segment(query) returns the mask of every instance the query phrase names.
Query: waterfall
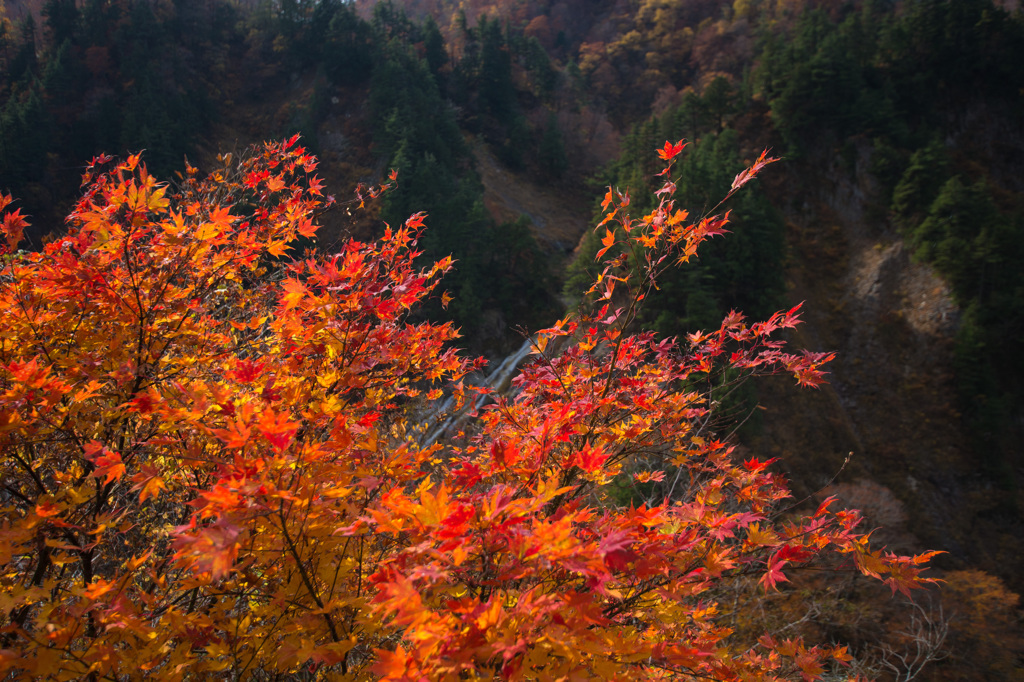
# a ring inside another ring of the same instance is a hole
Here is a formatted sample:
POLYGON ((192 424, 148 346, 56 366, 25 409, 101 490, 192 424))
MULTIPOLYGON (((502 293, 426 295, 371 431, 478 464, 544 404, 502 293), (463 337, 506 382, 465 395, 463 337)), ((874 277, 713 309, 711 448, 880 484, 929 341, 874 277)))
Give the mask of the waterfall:
POLYGON ((449 430, 466 420, 468 416, 493 399, 493 394, 502 394, 507 392, 514 374, 521 364, 534 350, 534 338, 527 338, 517 351, 506 357, 475 386, 490 389, 494 393, 479 393, 463 405, 461 409, 452 412, 455 403, 454 396, 449 396, 434 410, 428 415, 420 420, 425 438, 419 443, 422 448, 428 447, 449 430), (432 423, 446 415, 443 422, 432 428, 432 423))

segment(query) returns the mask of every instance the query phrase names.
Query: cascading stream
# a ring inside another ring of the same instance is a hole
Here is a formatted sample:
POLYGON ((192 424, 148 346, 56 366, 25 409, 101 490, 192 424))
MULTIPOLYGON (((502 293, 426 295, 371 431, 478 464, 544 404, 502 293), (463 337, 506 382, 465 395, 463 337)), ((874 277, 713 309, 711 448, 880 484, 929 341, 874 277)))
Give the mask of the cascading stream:
POLYGON ((424 448, 431 446, 444 434, 466 420, 470 414, 476 411, 492 400, 495 394, 502 394, 508 391, 513 374, 535 348, 533 337, 526 339, 516 352, 504 358, 498 366, 479 382, 475 387, 490 389, 490 392, 480 392, 456 411, 451 411, 455 403, 452 395, 445 399, 440 406, 420 421, 426 437, 419 444, 424 448), (431 425, 443 418, 442 422, 436 426, 431 425))

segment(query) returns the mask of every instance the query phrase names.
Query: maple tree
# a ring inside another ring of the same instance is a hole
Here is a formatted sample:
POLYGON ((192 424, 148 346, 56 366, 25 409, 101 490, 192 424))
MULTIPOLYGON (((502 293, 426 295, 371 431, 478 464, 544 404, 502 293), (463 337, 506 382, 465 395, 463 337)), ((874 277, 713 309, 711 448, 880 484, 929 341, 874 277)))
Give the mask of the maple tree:
MULTIPOLYGON (((749 374, 785 371, 813 387, 829 354, 787 352, 773 334, 798 324, 796 308, 755 324, 732 312, 718 329, 676 342, 630 331, 639 306, 664 269, 693 257, 701 241, 724 231, 727 215, 692 219, 673 202, 672 164, 684 145, 665 143, 660 204, 641 219, 629 215, 629 196, 610 188, 604 202, 605 263, 591 290, 590 304, 536 335, 535 359, 516 376, 514 397, 497 396, 457 433, 426 446, 421 415, 447 395, 459 406, 473 398, 466 375, 481 365, 457 354, 453 325, 411 321, 408 311, 431 294, 451 259, 421 269, 414 261, 425 216, 416 214, 372 244, 350 240, 338 254, 299 253, 298 243, 315 235, 317 214, 335 201, 322 194, 315 161, 294 139, 265 145, 203 178, 191 167, 177 189, 157 182, 138 160, 93 159, 66 233, 36 253, 15 252, 26 219, 3 198, 5 244, 0 278, 0 673, 17 679, 274 678, 291 674, 330 679, 815 679, 850 656, 844 647, 773 638, 739 641, 722 619, 715 589, 732 579, 756 579, 762 589, 777 589, 789 570, 834 557, 904 593, 928 580, 920 575, 930 554, 906 558, 874 549, 857 529, 859 514, 824 503, 804 517, 784 508, 788 489, 766 460, 742 460, 704 428, 713 409, 705 383, 720 369, 749 374), (659 502, 622 507, 609 496, 613 483, 628 479, 669 484, 659 502)), ((772 160, 763 155, 733 183, 732 194, 772 160)))

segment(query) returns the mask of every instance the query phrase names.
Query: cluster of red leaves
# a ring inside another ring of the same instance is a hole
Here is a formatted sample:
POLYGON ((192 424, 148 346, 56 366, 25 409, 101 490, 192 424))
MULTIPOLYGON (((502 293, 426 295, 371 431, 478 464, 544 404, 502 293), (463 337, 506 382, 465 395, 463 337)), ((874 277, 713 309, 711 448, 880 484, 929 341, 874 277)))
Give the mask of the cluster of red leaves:
MULTIPOLYGON (((350 242, 336 255, 294 255, 295 240, 313 235, 321 198, 315 160, 292 140, 267 146, 202 180, 190 173, 173 197, 132 157, 120 165, 96 159, 65 236, 39 252, 7 256, 0 281, 0 673, 26 679, 245 678, 304 672, 336 679, 723 679, 814 679, 847 651, 790 640, 735 641, 714 599, 715 589, 730 578, 755 575, 767 589, 785 580, 785 571, 833 554, 904 592, 920 583, 923 557, 898 557, 869 549, 855 513, 821 507, 811 516, 780 518, 777 504, 789 495, 782 480, 760 461, 737 462, 727 444, 703 437, 699 427, 711 409, 699 380, 722 365, 744 373, 785 371, 814 386, 828 355, 787 353, 771 333, 797 324, 795 310, 753 325, 732 314, 718 330, 675 343, 628 331, 638 306, 662 268, 691 256, 703 239, 722 230, 724 217, 691 221, 673 206, 670 180, 655 213, 638 220, 627 215, 628 199, 610 191, 607 201, 611 256, 593 288, 596 305, 538 334, 537 359, 517 376, 515 398, 500 399, 445 445, 418 446, 419 413, 447 391, 462 400, 462 377, 475 366, 448 348, 457 335, 450 326, 410 322, 407 315, 451 265, 447 260, 423 270, 414 265, 421 215, 374 243, 350 242), (673 475, 676 492, 657 505, 620 507, 608 499, 609 484, 637 458, 664 462, 647 480, 673 475)), ((5 219, 11 241, 22 220, 5 219)), ((666 144, 666 161, 682 150, 666 144)))

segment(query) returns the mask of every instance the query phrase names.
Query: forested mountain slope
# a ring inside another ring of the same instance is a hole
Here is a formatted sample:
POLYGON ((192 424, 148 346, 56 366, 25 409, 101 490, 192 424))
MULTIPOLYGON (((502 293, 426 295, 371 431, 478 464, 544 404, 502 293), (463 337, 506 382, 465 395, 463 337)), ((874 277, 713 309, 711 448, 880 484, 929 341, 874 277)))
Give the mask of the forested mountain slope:
MULTIPOLYGON (((938 563, 956 577, 976 568, 1024 591, 1024 369, 1021 340, 1024 329, 1024 18, 1013 3, 984 0, 472 0, 212 2, 57 0, 34 3, 8 0, 0 19, 0 190, 13 192, 33 221, 33 246, 56 233, 76 194, 83 164, 95 154, 138 151, 160 178, 184 170, 184 158, 208 171, 255 141, 297 133, 321 159, 327 186, 340 194, 398 172, 398 187, 358 220, 341 208, 325 214, 327 248, 345 234, 369 235, 420 210, 429 213, 424 259, 454 254, 458 268, 446 280, 449 308, 431 302, 424 316, 454 316, 471 348, 498 358, 521 343, 517 328, 537 330, 575 303, 602 236, 586 229, 606 185, 631 190, 637 215, 652 207, 657 147, 684 138, 691 143, 677 169, 681 196, 695 216, 711 210, 741 168, 768 146, 785 159, 730 205, 733 233, 663 282, 639 323, 666 335, 678 335, 714 325, 732 307, 758 318, 805 300, 799 343, 815 351, 837 350, 830 385, 810 397, 776 381, 746 387, 729 398, 743 448, 780 458, 797 491, 811 497, 825 486, 868 511, 869 521, 894 526, 893 542, 949 551, 938 563)), ((1008 643, 983 675, 1012 675, 1021 644, 1001 630, 996 639, 1008 643)), ((963 626, 947 675, 960 680, 968 650, 984 646, 963 626)), ((959 608, 978 597, 964 588, 959 608)), ((1017 615, 1011 609, 1005 629, 1014 631, 1017 615)))
MULTIPOLYGON (((868 475, 893 487, 910 506, 918 535, 968 561, 981 559, 989 570, 1002 571, 1018 550, 1020 466, 1022 281, 1019 270, 1022 243, 1019 165, 1022 21, 987 2, 814 3, 810 6, 738 2, 692 26, 694 39, 678 61, 662 65, 644 57, 645 78, 657 116, 633 129, 643 148, 659 137, 696 139, 695 164, 703 147, 735 134, 746 156, 762 144, 772 144, 790 159, 781 176, 765 181, 765 195, 784 221, 791 300, 809 298, 810 340, 841 351, 833 388, 836 397, 833 440, 794 442, 795 424, 776 431, 787 453, 803 452, 793 469, 796 477, 823 481, 848 450, 868 475), (832 450, 832 467, 815 461, 812 450, 832 450), (702 46, 717 43, 713 58, 702 46)), ((731 305, 754 311, 759 303, 731 290, 739 274, 754 276, 761 261, 781 262, 779 232, 764 229, 778 219, 738 205, 737 231, 757 241, 755 248, 702 265, 701 286, 687 286, 666 305, 666 313, 682 316, 677 331, 698 324, 710 298, 717 302, 716 315, 731 305)), ((666 27, 640 22, 641 7, 633 31, 597 56, 595 88, 616 91, 618 81, 602 71, 620 48, 638 57, 666 27)), ((643 156, 628 148, 609 178, 617 184, 637 183, 643 156)), ((741 288, 768 304, 779 290, 769 278, 741 288)), ((672 3, 644 3, 644 8, 659 5, 655 15, 672 26, 672 3)), ((674 31, 685 21, 679 3, 674 31)), ((704 168, 726 166, 727 156, 704 168)), ((708 170, 694 176, 708 183, 708 170)))

